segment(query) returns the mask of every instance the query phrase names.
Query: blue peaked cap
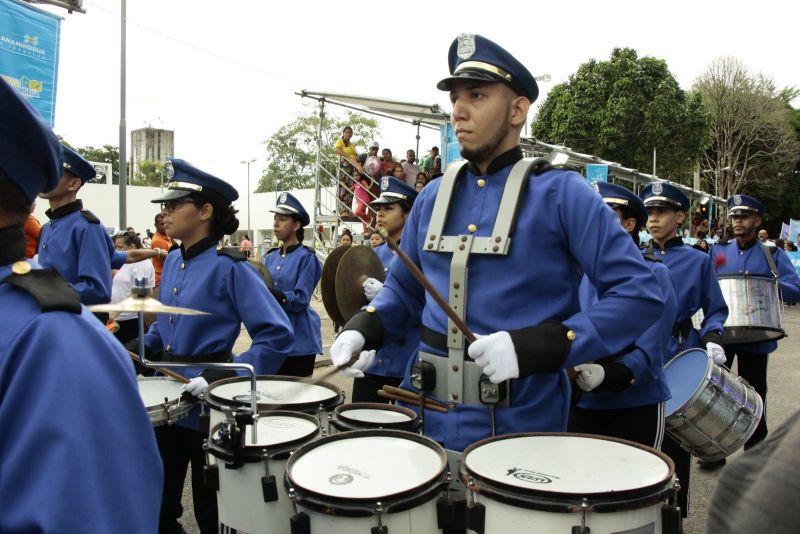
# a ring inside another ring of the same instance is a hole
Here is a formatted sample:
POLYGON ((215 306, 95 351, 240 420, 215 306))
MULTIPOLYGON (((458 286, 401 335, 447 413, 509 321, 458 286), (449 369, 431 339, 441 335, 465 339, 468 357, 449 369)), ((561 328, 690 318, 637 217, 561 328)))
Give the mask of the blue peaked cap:
POLYGON ((595 190, 600 194, 606 204, 613 208, 620 207, 628 207, 634 212, 638 226, 641 227, 646 225, 648 217, 647 211, 643 202, 636 194, 624 187, 612 183, 595 181, 592 185, 595 190))
POLYGON ((641 192, 640 197, 643 201, 646 208, 656 207, 674 209, 672 210, 688 212, 690 208, 690 202, 688 197, 678 188, 670 184, 663 182, 653 182, 645 187, 641 192))
POLYGON ((389 176, 385 176, 381 178, 380 186, 381 192, 379 197, 371 202, 370 205, 390 204, 405 200, 413 204, 418 194, 415 188, 411 187, 402 180, 389 176))
POLYGON ((448 55, 449 69, 451 76, 442 80, 437 84, 437 88, 444 91, 450 91, 452 82, 465 79, 477 80, 487 82, 502 82, 509 86, 518 94, 527 97, 532 103, 537 99, 539 91, 535 78, 525 66, 504 49, 490 40, 480 35, 474 34, 461 34, 451 44, 448 55))
POLYGON ((747 195, 737 194, 730 197, 727 201, 727 206, 730 215, 732 215, 748 211, 757 213, 760 215, 764 213, 765 209, 762 203, 755 198, 747 195))
POLYGON ((310 222, 310 216, 296 197, 287 192, 283 192, 278 197, 275 210, 271 210, 271 212, 285 215, 289 215, 297 217, 303 226, 307 226, 310 222))
POLYGON ((62 170, 62 155, 61 146, 55 135, 48 126, 25 100, 26 99, 0 76, 0 171, 22 191, 28 201, 32 202, 40 192, 49 191, 56 187, 60 179, 62 170))
POLYGON ((96 170, 88 161, 75 151, 64 145, 62 145, 63 159, 63 170, 80 179, 82 184, 96 177, 96 170))
POLYGON ((150 202, 159 203, 182 198, 194 193, 203 195, 220 204, 229 204, 238 199, 238 191, 228 183, 197 168, 182 159, 168 158, 164 166, 164 171, 170 180, 167 185, 168 191, 150 202))

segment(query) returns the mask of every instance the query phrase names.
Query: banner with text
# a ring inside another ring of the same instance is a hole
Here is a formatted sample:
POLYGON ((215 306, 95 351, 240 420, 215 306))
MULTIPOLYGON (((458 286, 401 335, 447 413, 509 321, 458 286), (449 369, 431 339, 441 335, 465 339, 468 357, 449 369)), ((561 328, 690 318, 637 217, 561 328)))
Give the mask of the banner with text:
POLYGON ((21 92, 52 128, 54 124, 61 18, 16 0, 0 0, 0 76, 10 85, 21 92))
POLYGON ((790 252, 785 252, 794 266, 799 276, 800 276, 800 252, 788 251, 790 252))
POLYGON ((590 184, 594 182, 599 181, 606 182, 608 178, 608 165, 602 164, 586 164, 586 178, 590 184))

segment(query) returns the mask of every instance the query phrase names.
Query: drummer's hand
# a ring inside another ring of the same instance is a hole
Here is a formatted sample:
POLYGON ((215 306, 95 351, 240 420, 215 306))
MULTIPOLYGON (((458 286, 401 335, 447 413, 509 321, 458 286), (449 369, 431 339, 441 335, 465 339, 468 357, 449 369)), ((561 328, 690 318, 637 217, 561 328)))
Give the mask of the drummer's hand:
POLYGON ((206 395, 209 385, 205 378, 201 377, 197 377, 190 380, 191 381, 184 386, 185 391, 186 391, 195 397, 200 398, 206 395))
POLYGON ((506 380, 519 377, 519 366, 516 352, 510 334, 504 330, 489 335, 481 336, 475 335, 478 339, 469 346, 468 354, 482 370, 492 383, 498 384, 506 380))
POLYGON ((708 342, 706 345, 706 350, 708 354, 713 360, 715 364, 720 365, 724 365, 727 360, 724 350, 719 344, 712 342, 708 342))
POLYGON ((362 284, 367 301, 371 301, 383 287, 383 283, 374 278, 367 278, 362 284))
POLYGON ((364 378, 364 372, 370 368, 373 364, 375 359, 376 351, 374 350, 365 351, 360 352, 358 359, 353 364, 348 367, 340 369, 340 372, 343 376, 355 378, 364 378))
POLYGON ((603 381, 605 377, 605 370, 601 365, 595 364, 581 364, 574 367, 577 373, 576 382, 580 389, 587 392, 591 391, 600 385, 603 381))
POLYGON ((339 367, 348 365, 352 357, 361 353, 366 342, 364 336, 356 330, 345 330, 338 335, 330 349, 330 356, 333 364, 339 367))

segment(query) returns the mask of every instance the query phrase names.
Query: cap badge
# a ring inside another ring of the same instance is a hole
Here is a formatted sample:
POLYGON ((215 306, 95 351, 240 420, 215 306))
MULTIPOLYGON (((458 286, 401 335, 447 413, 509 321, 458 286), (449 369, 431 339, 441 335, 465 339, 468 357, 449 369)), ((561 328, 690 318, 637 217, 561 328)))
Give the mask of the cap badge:
POLYGON ((166 177, 170 180, 174 177, 174 169, 171 161, 169 160, 165 160, 164 165, 164 172, 166 177))
POLYGON ((741 205, 742 205, 742 200, 741 195, 737 194, 733 196, 734 204, 738 206, 741 205))
POLYGON ((279 198, 279 203, 283 204, 286 203, 287 199, 287 194, 284 192, 283 194, 282 192, 279 198))
POLYGON ((463 60, 467 60, 475 53, 476 47, 475 39, 473 34, 462 34, 458 36, 457 53, 458 57, 463 60))
POLYGON ((652 192, 656 195, 661 195, 663 191, 663 187, 661 183, 657 182, 653 184, 652 188, 652 192))
POLYGON ((387 191, 389 187, 390 182, 388 176, 384 176, 381 180, 381 190, 383 191, 387 191))

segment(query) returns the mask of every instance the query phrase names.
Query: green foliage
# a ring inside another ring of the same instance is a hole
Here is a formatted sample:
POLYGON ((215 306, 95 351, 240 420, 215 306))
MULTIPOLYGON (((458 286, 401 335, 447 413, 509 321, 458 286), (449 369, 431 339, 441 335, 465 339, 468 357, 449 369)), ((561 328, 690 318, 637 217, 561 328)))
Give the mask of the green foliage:
POLYGON ((659 177, 690 184, 693 167, 711 140, 710 118, 699 95, 689 95, 681 89, 663 60, 649 57, 639 58, 635 50, 627 48, 614 49, 608 62, 592 60, 581 65, 568 82, 556 86, 542 104, 531 126, 532 135, 546 142, 565 145, 578 152, 593 154, 625 166, 651 173, 653 149, 657 149, 657 170, 659 177))
MULTIPOLYGON (((318 107, 310 107, 292 122, 283 126, 266 141, 266 148, 268 164, 261 177, 256 192, 309 188, 314 186, 316 176, 317 142, 319 123, 318 107)), ((334 143, 340 137, 345 126, 351 126, 354 132, 353 143, 361 151, 366 151, 369 142, 380 135, 376 120, 348 110, 343 117, 333 116, 326 111, 322 125, 322 148, 324 167, 329 173, 322 172, 320 178, 323 186, 333 185, 335 174, 335 163, 338 159, 334 152, 334 143)))
POLYGON ((131 181, 131 185, 159 187, 165 178, 163 175, 164 167, 164 163, 160 161, 145 160, 137 163, 136 166, 136 174, 131 181))

